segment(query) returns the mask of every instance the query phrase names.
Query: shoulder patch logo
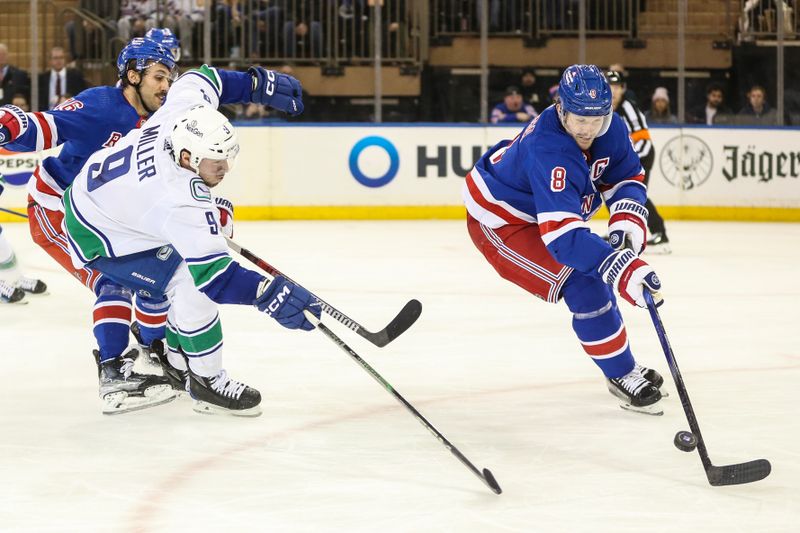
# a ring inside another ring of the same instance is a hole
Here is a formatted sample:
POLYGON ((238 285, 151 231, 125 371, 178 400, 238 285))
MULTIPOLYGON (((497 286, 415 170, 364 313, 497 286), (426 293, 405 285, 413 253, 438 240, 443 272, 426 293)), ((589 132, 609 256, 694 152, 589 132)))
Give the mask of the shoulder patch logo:
POLYGON ((123 135, 121 133, 114 131, 105 142, 102 146, 105 147, 112 147, 121 139, 123 135))
POLYGON ((197 200, 203 202, 207 202, 211 203, 211 194, 209 189, 202 180, 200 177, 190 179, 190 188, 192 197, 197 200))

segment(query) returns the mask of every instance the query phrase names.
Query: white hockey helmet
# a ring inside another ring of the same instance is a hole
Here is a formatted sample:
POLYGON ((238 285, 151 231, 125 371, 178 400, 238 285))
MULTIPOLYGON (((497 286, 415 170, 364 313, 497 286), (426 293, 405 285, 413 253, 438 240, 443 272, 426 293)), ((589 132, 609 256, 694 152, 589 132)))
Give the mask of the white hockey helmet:
POLYGON ((211 107, 203 104, 199 104, 191 108, 178 118, 173 128, 170 138, 173 159, 180 166, 181 152, 186 149, 191 155, 189 165, 195 172, 199 172, 199 166, 202 159, 221 160, 228 160, 228 170, 232 169, 239 150, 238 138, 234 128, 225 116, 211 107))

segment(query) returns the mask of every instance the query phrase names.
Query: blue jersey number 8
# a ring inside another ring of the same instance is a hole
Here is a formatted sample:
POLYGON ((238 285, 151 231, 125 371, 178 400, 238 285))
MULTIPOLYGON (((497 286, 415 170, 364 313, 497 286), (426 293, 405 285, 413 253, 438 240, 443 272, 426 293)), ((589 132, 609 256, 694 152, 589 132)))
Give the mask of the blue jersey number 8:
POLYGON ((111 155, 101 163, 98 162, 91 164, 87 171, 88 182, 87 187, 88 191, 91 192, 105 184, 128 173, 130 169, 133 144, 111 155))

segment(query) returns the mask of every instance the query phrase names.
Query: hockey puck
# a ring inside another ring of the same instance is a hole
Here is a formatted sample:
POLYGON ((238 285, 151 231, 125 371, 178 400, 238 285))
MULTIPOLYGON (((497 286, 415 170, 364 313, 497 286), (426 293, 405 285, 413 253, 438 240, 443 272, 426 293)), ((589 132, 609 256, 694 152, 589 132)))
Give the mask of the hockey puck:
POLYGON ((690 452, 696 449, 698 441, 696 436, 692 433, 688 431, 680 431, 675 435, 674 442, 675 447, 682 451, 686 452, 690 452))

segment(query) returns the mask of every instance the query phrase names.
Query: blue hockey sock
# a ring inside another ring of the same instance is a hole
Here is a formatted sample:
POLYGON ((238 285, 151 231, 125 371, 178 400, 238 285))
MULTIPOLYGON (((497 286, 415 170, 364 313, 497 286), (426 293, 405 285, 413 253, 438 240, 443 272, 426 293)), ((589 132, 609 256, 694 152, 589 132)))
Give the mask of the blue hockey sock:
POLYGON ((105 280, 97 289, 98 294, 93 313, 94 324, 93 331, 98 344, 100 355, 100 360, 104 361, 121 355, 127 346, 129 338, 129 330, 131 319, 132 295, 130 290, 109 280, 105 280))
POLYGON ((615 304, 615 298, 609 287, 598 278, 593 277, 574 272, 566 282, 563 292, 564 298, 573 315, 572 326, 585 351, 608 378, 621 377, 633 369, 635 362, 631 351, 622 317, 615 304))
POLYGON ((138 294, 135 301, 135 314, 136 320, 139 326, 140 336, 140 340, 143 345, 148 346, 156 340, 165 338, 165 330, 168 312, 170 304, 166 296, 158 297, 144 297, 138 294))

